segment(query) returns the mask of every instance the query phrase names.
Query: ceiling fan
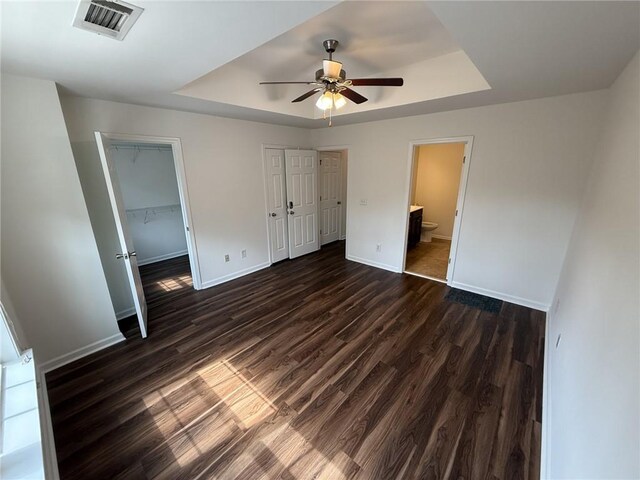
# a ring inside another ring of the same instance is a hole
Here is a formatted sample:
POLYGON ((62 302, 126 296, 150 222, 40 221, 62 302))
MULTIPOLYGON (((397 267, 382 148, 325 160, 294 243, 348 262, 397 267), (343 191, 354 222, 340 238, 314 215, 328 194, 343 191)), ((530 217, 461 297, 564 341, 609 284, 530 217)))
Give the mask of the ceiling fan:
POLYGON ((260 82, 261 85, 276 84, 298 84, 315 85, 313 89, 294 99, 292 103, 301 102, 317 93, 322 92, 315 105, 324 111, 329 110, 330 114, 333 108, 339 109, 346 104, 346 98, 357 104, 365 103, 368 99, 350 88, 354 86, 403 86, 403 78, 377 78, 347 79, 345 70, 342 69, 342 63, 333 60, 332 56, 339 43, 335 38, 323 41, 323 45, 330 58, 323 60, 323 68, 316 71, 315 81, 292 81, 260 82))

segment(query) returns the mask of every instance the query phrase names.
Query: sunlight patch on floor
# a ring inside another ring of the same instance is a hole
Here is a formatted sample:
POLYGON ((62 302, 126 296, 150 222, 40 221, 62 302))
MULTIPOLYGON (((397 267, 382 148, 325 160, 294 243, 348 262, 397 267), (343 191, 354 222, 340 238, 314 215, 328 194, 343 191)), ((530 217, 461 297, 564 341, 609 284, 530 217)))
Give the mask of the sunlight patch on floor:
POLYGON ((193 285, 192 277, 187 275, 171 278, 167 278, 157 281, 156 284, 166 292, 173 291, 181 289, 185 287, 192 287, 193 285))

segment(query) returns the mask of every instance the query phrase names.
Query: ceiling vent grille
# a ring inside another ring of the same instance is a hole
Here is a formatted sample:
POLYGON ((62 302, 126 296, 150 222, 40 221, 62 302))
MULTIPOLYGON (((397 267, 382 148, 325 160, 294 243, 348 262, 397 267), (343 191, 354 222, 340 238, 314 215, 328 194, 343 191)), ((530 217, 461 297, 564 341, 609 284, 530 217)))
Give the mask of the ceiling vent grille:
POLYGON ((139 17, 143 10, 142 8, 120 1, 99 0, 83 1, 79 3, 74 20, 73 26, 118 40, 123 40, 128 32, 139 17))

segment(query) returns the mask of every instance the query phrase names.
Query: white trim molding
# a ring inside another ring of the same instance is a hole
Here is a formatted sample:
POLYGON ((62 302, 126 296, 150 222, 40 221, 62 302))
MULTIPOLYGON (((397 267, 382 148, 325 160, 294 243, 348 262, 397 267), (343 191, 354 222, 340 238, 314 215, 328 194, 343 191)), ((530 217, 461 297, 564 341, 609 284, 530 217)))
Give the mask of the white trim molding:
POLYGON ((106 348, 126 340, 124 336, 120 333, 119 333, 112 336, 92 343, 86 346, 82 347, 43 363, 40 368, 43 373, 47 373, 75 361, 106 348))
POLYGON ((116 320, 118 321, 131 316, 136 315, 136 312, 135 307, 132 307, 116 312, 116 320))
POLYGON ((403 273, 397 267, 390 265, 373 261, 359 257, 347 254, 345 259, 352 261, 374 267, 386 270, 395 273, 403 273))
POLYGON ((36 373, 38 381, 37 392, 39 403, 39 412, 42 437, 41 436, 45 476, 46 480, 59 480, 59 474, 51 416, 47 390, 46 375, 36 363, 36 373))
POLYGON ((241 277, 258 271, 271 266, 272 264, 269 262, 265 262, 230 274, 211 280, 202 283, 201 288, 204 289, 212 287, 241 277))
POLYGON ((499 292, 454 281, 449 283, 449 286, 474 293, 487 296, 522 306, 545 312, 548 312, 550 306, 547 304, 499 292))
POLYGON ((150 264, 182 256, 188 255, 188 250, 186 249, 162 255, 146 258, 148 259, 140 260, 138 261, 138 265, 141 266, 150 264))

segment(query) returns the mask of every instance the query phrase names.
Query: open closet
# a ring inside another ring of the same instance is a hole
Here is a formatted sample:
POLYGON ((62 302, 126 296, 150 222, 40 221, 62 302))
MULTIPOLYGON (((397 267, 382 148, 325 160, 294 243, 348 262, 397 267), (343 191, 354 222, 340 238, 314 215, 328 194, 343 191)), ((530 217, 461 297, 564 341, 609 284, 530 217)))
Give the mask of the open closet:
POLYGON ((120 186, 127 222, 137 256, 138 265, 144 265, 188 254, 177 180, 171 146, 167 145, 120 143, 111 144, 111 154, 120 186))
POLYGON ((158 285, 167 291, 177 288, 199 288, 200 282, 188 203, 180 143, 179 139, 108 134, 97 132, 95 133, 110 204, 117 233, 119 251, 110 252, 124 267, 132 297, 131 313, 137 316, 142 337, 147 337, 147 308, 145 290, 156 294, 158 285), (150 278, 167 269, 172 259, 176 259, 183 268, 178 278, 150 278), (140 267, 141 265, 148 274, 147 284, 143 284, 140 267))

